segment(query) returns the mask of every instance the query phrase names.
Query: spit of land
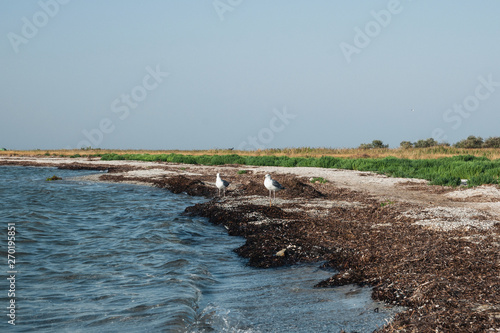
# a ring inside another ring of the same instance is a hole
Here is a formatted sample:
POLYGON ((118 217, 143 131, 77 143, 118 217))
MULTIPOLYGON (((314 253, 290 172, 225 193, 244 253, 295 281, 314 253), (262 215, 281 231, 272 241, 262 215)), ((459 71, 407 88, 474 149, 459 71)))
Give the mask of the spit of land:
POLYGON ((208 197, 206 202, 187 208, 185 213, 207 217, 211 222, 224 225, 230 234, 246 237, 246 243, 234 251, 249 260, 249 265, 266 268, 305 262, 318 262, 337 271, 329 280, 318 281, 317 288, 333 287, 352 283, 373 286, 373 299, 407 307, 393 321, 382 328, 379 332, 500 332, 500 188, 495 185, 486 185, 474 188, 431 186, 424 180, 392 178, 373 173, 348 170, 298 167, 260 167, 244 165, 205 166, 156 162, 124 161, 102 161, 97 158, 14 157, 0 156, 0 165, 49 166, 68 169, 86 169, 104 171, 84 178, 88 180, 132 183, 159 187, 175 192, 208 197), (263 186, 264 176, 268 172, 285 187, 270 204, 267 189, 263 186), (230 183, 225 197, 218 197, 215 182, 217 172, 230 183), (326 181, 310 182, 319 176, 326 181))

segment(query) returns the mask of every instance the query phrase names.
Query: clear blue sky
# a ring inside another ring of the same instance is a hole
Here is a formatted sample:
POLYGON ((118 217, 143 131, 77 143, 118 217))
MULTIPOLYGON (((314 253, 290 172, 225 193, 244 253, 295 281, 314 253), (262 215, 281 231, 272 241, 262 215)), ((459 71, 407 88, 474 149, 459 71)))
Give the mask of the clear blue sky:
POLYGON ((161 0, 39 0, 1 0, 0 23, 0 146, 12 149, 48 149, 86 147, 133 149, 206 149, 215 148, 354 147, 377 138, 395 148, 403 140, 414 141, 431 137, 452 143, 471 135, 500 137, 500 19, 500 2, 496 0, 472 1, 387 0, 382 1, 228 0, 185 1, 161 0))

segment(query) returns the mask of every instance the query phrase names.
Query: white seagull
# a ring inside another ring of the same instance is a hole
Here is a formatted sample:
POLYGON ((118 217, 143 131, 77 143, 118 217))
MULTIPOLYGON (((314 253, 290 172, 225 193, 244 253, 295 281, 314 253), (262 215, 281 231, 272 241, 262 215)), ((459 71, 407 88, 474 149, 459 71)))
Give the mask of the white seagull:
POLYGON ((270 206, 271 206, 271 191, 274 192, 274 200, 276 197, 276 191, 282 190, 285 189, 280 183, 275 180, 273 180, 269 174, 266 174, 265 177, 264 183, 265 187, 269 190, 270 206))
POLYGON ((226 187, 228 187, 230 183, 225 180, 222 180, 219 173, 217 173, 216 185, 218 189, 218 193, 220 198, 220 190, 222 189, 224 193, 224 197, 225 195, 226 187))

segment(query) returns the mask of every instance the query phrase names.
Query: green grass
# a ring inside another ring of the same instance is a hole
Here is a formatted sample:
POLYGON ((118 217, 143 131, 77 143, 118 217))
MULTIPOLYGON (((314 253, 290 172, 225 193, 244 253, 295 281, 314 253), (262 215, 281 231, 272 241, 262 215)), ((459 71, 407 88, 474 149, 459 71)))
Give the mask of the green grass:
POLYGON ((247 174, 248 172, 248 170, 240 170, 236 173, 239 174, 247 174))
POLYGON ((243 165, 267 166, 302 167, 311 167, 332 168, 363 171, 370 171, 394 177, 427 179, 433 185, 459 186, 461 179, 469 179, 468 186, 475 186, 483 184, 498 184, 500 175, 500 159, 490 160, 485 157, 477 157, 470 155, 464 155, 433 159, 411 159, 391 157, 381 158, 343 158, 327 156, 318 157, 259 156, 243 156, 235 154, 223 155, 189 155, 170 153, 172 154, 144 154, 105 154, 101 155, 101 160, 127 160, 158 161, 189 164, 210 165, 238 164, 243 165))
POLYGON ((322 177, 315 177, 311 179, 310 182, 313 183, 319 182, 319 183, 323 184, 328 182, 328 180, 327 180, 322 177))
POLYGON ((383 207, 393 204, 394 204, 394 202, 389 200, 387 200, 385 201, 380 203, 380 206, 383 207))

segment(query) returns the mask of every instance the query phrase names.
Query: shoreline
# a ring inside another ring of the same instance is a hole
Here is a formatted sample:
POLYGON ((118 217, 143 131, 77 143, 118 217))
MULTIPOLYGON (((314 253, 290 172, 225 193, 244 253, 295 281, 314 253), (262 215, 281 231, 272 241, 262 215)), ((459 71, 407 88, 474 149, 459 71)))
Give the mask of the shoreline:
POLYGON ((186 192, 190 195, 203 196, 212 200, 186 208, 186 213, 206 217, 213 223, 224 225, 230 234, 246 237, 246 243, 235 251, 241 256, 249 259, 249 265, 257 267, 275 267, 303 262, 322 262, 340 272, 327 280, 318 282, 317 287, 331 287, 354 283, 373 286, 372 298, 392 304, 408 308, 379 332, 409 331, 499 332, 500 323, 500 191, 498 186, 483 186, 476 188, 451 188, 439 186, 428 186, 423 180, 391 178, 367 172, 314 168, 258 167, 234 165, 214 166, 185 165, 160 162, 116 161, 101 161, 97 158, 9 157, 0 156, 0 165, 44 166, 71 169, 107 170, 107 173, 90 176, 92 181, 122 182, 160 187, 176 193, 186 192), (277 193, 275 202, 269 207, 268 190, 262 185, 265 173, 270 174, 288 189, 277 193), (218 171, 230 184, 224 198, 216 198, 215 175, 218 171), (312 177, 322 177, 329 182, 322 184, 309 182, 312 177))

